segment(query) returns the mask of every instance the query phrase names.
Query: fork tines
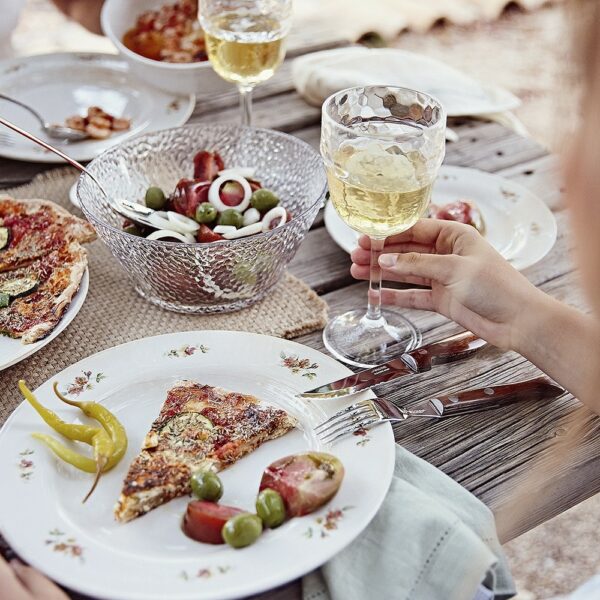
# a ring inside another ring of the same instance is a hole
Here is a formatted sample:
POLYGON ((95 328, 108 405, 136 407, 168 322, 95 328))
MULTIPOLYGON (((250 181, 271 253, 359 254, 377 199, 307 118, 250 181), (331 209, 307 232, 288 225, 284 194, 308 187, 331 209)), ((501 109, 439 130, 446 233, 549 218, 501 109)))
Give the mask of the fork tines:
POLYGON ((338 412, 315 428, 315 432, 322 443, 332 443, 338 439, 355 431, 369 426, 383 419, 383 415, 381 415, 373 403, 369 399, 361 402, 354 404, 338 412))

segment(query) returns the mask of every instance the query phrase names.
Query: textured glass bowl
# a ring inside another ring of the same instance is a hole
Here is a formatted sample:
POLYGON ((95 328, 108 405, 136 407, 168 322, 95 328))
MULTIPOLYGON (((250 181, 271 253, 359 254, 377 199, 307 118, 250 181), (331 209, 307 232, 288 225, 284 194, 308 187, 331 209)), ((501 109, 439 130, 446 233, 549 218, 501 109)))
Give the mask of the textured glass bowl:
POLYGON ((147 240, 122 231, 123 217, 114 212, 91 178, 85 175, 80 178, 77 191, 83 212, 130 277, 138 293, 151 302, 169 310, 191 313, 212 313, 238 310, 263 298, 279 279, 296 252, 322 204, 326 190, 326 179, 320 156, 308 145, 297 138, 276 131, 225 125, 194 125, 157 132, 132 139, 105 152, 91 162, 88 168, 111 197, 141 202, 148 187, 155 184, 170 194, 181 177, 191 178, 193 173, 193 156, 200 150, 217 150, 223 158, 226 167, 241 166, 254 167, 263 186, 272 190, 281 198, 282 205, 294 215, 291 221, 269 232, 236 240, 199 244, 189 244, 147 240))

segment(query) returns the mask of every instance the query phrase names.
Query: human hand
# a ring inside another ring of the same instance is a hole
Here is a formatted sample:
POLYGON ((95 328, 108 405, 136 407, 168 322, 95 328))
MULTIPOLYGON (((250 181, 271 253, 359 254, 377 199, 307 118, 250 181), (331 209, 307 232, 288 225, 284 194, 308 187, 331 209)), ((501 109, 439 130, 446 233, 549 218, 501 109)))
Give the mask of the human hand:
POLYGON ((17 560, 12 560, 9 565, 0 555, 0 587, 2 600, 69 600, 68 596, 57 586, 38 571, 32 567, 27 566, 17 560))
MULTIPOLYGON (((528 314, 547 298, 495 251, 472 226, 432 219, 422 219, 408 231, 388 238, 379 262, 384 280, 427 286, 431 289, 408 289, 402 290, 382 289, 382 303, 405 308, 413 308, 438 312, 500 348, 518 350, 526 330, 528 314)), ((359 242, 359 247, 353 251, 351 274, 358 279, 369 280, 370 240, 364 235, 359 242)))

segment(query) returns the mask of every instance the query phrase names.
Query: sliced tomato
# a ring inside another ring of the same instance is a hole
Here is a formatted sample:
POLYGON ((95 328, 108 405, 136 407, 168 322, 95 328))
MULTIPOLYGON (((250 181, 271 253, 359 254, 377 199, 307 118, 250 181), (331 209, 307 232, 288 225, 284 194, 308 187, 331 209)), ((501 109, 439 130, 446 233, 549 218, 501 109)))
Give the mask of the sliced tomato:
POLYGON ((275 490, 280 494, 285 504, 287 517, 302 516, 315 511, 329 501, 338 491, 343 479, 344 471, 342 463, 335 457, 329 454, 317 452, 307 452, 286 457, 274 462, 264 471, 260 486, 260 490, 268 488, 275 490))
POLYGON ((224 170, 224 163, 218 152, 199 151, 193 158, 194 166, 194 179, 208 182, 212 182, 217 176, 219 171, 224 170))
POLYGON ((190 218, 194 218, 197 206, 200 204, 208 201, 208 192, 211 184, 204 181, 185 179, 181 179, 178 183, 173 193, 170 198, 170 209, 190 218))
POLYGON ((201 224, 197 234, 196 240, 200 243, 207 243, 222 240, 224 239, 222 235, 218 234, 213 231, 205 224, 201 224))
POLYGON ((189 537, 200 542, 214 544, 224 544, 221 531, 225 523, 232 517, 245 511, 236 508, 205 501, 190 501, 188 505, 183 521, 183 531, 189 537))

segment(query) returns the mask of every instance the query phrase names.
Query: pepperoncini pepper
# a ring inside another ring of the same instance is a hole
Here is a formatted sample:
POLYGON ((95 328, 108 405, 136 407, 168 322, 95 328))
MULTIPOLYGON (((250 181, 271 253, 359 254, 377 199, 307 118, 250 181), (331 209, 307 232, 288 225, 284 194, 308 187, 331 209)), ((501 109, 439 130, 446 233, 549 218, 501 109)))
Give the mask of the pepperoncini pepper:
POLYGON ((65 397, 57 390, 57 382, 53 386, 54 392, 60 400, 72 406, 78 407, 85 415, 98 421, 101 427, 95 427, 87 425, 66 423, 53 412, 42 405, 27 387, 24 381, 19 381, 19 389, 25 398, 49 426, 69 440, 87 443, 93 448, 93 459, 79 453, 63 444, 49 435, 38 433, 32 434, 34 438, 43 442, 61 459, 79 469, 96 475, 90 490, 83 500, 84 503, 95 489, 102 473, 108 471, 118 463, 125 453, 127 446, 127 436, 124 428, 115 416, 103 406, 94 402, 76 402, 65 397))

